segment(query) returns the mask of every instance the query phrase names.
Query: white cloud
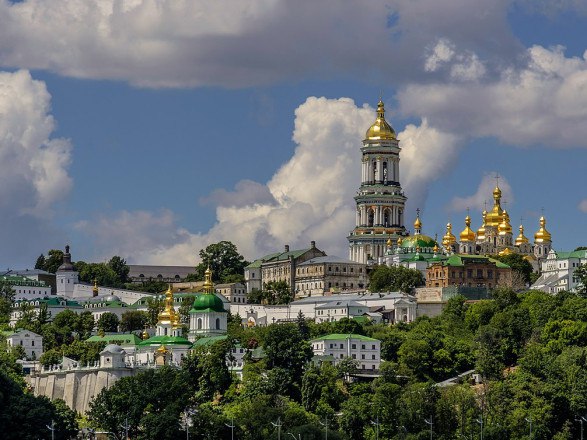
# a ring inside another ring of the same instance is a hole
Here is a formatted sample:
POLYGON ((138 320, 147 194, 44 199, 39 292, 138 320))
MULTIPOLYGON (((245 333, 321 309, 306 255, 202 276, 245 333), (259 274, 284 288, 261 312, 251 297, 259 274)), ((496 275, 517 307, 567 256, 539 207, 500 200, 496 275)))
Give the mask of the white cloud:
MULTIPOLYGON (((468 207, 472 212, 477 211, 481 212, 484 209, 490 210, 493 205, 493 191, 496 185, 495 172, 491 172, 484 175, 475 193, 471 195, 453 198, 448 207, 448 211, 465 211, 468 207)), ((502 192, 502 206, 509 211, 511 205, 514 201, 514 197, 512 189, 506 178, 500 175, 499 182, 499 187, 502 192)))
POLYGON ((55 203, 61 200, 68 195, 72 183, 67 171, 70 160, 71 145, 67 140, 59 138, 50 138, 56 124, 50 113, 51 99, 44 82, 33 80, 29 72, 22 70, 12 73, 0 71, 0 215, 4 224, 0 231, 0 239, 4 244, 0 257, 9 258, 13 262, 18 262, 21 257, 35 253, 53 239, 53 235, 59 235, 48 225, 48 219, 52 216, 55 203))
POLYGON ((578 208, 579 210, 585 213, 587 213, 587 199, 584 199, 579 203, 578 208))
POLYGON ((224 0, 179 0, 169 1, 147 0, 117 1, 26 0, 19 2, 4 0, 0 4, 0 65, 50 70, 71 77, 123 80, 139 86, 174 87, 219 85, 231 88, 271 83, 310 76, 319 77, 344 74, 362 76, 393 77, 395 81, 425 74, 421 69, 422 53, 439 35, 458 43, 463 50, 481 51, 489 58, 509 58, 520 49, 508 26, 507 15, 510 0, 454 0, 439 2, 435 0, 397 0, 298 2, 283 0, 242 0, 237 2, 224 0))
MULTIPOLYGON (((234 193, 216 191, 206 200, 217 205, 215 225, 208 231, 194 234, 177 227, 177 219, 170 213, 125 212, 82 223, 78 227, 94 238, 101 258, 117 253, 132 261, 145 263, 194 264, 199 250, 211 243, 228 239, 236 244, 240 252, 248 258, 255 258, 282 248, 285 243, 293 247, 307 247, 312 239, 329 254, 347 257, 346 235, 354 227, 355 213, 353 196, 360 183, 360 145, 365 133, 375 119, 375 110, 367 105, 359 107, 349 98, 331 99, 310 97, 295 111, 295 126, 293 138, 297 145, 292 158, 281 167, 264 187, 257 183, 245 181, 238 184, 234 193)), ((453 165, 459 142, 456 137, 440 132, 424 121, 420 126, 410 125, 398 135, 403 147, 401 167, 404 190, 415 206, 424 207, 428 185, 453 165)))
MULTIPOLYGON (((423 84, 413 83, 400 90, 398 97, 402 113, 425 118, 435 127, 449 133, 457 133, 466 137, 495 137, 505 144, 524 145, 538 144, 557 147, 587 147, 587 125, 583 123, 587 114, 587 53, 582 57, 565 57, 563 47, 546 48, 534 45, 526 52, 527 64, 522 69, 510 68, 503 70, 498 80, 484 82, 451 82, 423 84)), ((478 68, 472 67, 473 72, 478 68)))

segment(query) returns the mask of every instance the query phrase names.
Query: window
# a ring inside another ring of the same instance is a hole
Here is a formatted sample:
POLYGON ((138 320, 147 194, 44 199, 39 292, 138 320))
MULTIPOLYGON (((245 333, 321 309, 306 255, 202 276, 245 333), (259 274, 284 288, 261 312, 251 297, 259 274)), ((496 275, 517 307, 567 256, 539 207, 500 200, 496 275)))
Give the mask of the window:
POLYGON ((365 354, 362 354, 361 356, 361 360, 362 358, 364 361, 365 357, 365 354))
POLYGON ((374 350, 375 350, 375 346, 373 343, 372 348, 374 350))
POLYGON ((375 354, 372 355, 372 360, 375 360, 376 358, 375 354))
POLYGON ((197 323, 197 329, 200 329, 198 330, 202 329, 202 319, 200 318, 198 318, 197 323))
POLYGON ((364 350, 365 348, 365 344, 362 344, 361 348, 364 350))
POLYGON ((31 346, 33 346, 34 348, 35 342, 33 339, 31 342, 31 346))
POLYGON ((216 329, 219 330, 220 330, 220 318, 216 318, 216 329))
POLYGON ((356 344, 352 344, 352 349, 356 349, 356 344))
POLYGON ((343 349, 344 348, 344 344, 341 343, 340 345, 340 349, 343 349))

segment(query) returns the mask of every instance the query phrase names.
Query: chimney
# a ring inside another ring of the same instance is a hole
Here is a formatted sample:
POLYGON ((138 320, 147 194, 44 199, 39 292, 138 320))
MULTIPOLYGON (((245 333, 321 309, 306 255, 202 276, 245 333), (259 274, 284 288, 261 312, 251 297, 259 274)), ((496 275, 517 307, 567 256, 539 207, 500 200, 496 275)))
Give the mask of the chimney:
POLYGON ((289 245, 286 244, 285 247, 285 251, 286 253, 289 252, 289 245))
POLYGON ((313 250, 316 246, 316 242, 315 241, 311 241, 311 247, 313 250))

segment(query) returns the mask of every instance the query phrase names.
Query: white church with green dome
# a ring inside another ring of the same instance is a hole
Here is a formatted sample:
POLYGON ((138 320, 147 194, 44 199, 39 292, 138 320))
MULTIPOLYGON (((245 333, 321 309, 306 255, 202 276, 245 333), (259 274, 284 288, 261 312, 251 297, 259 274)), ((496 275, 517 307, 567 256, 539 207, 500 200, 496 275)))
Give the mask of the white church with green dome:
POLYGON ((205 337, 223 335, 227 333, 227 312, 224 307, 224 303, 214 292, 214 286, 212 282, 212 274, 209 268, 205 273, 205 280, 203 288, 203 293, 196 298, 190 311, 190 318, 188 339, 193 342, 198 338, 205 337))

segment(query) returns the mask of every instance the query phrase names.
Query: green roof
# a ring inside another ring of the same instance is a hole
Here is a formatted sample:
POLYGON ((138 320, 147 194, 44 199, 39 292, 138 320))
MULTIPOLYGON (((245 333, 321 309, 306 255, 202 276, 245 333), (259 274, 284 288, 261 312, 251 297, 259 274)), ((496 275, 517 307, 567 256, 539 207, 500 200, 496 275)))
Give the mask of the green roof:
POLYGON ((356 339, 364 341, 378 341, 380 340, 357 334, 329 334, 314 339, 309 342, 315 342, 325 340, 337 340, 356 339))
POLYGON ((498 260, 486 256, 474 255, 470 255, 454 254, 449 256, 447 260, 441 263, 444 265, 454 267, 464 267, 466 263, 488 263, 488 262, 496 264, 496 267, 501 268, 510 268, 508 265, 498 260))
POLYGON ((197 296, 189 313, 196 312, 205 312, 207 313, 212 312, 216 312, 221 313, 225 312, 224 306, 224 302, 217 295, 213 294, 206 293, 197 296))
POLYGON ((437 244, 435 240, 428 236, 421 234, 417 234, 415 235, 406 237, 402 239, 401 248, 418 248, 416 247, 425 248, 434 248, 437 244))
POLYGON ((136 345, 141 344, 142 340, 134 334, 130 333, 131 334, 107 334, 103 336, 96 335, 92 336, 85 341, 88 342, 105 342, 108 344, 114 343, 118 343, 121 345, 136 345))
POLYGON ((76 301, 70 300, 60 297, 42 297, 44 298, 28 299, 19 299, 14 302, 18 305, 25 302, 29 303, 32 302, 37 302, 47 304, 47 306, 53 306, 76 307, 84 307, 80 303, 76 301), (65 305, 62 305, 61 302, 65 302, 65 305))
POLYGON ((155 336, 150 338, 139 343, 138 345, 142 347, 144 346, 159 345, 187 345, 191 346, 192 344, 187 339, 182 337, 164 336, 155 336))
POLYGON ((213 344, 220 341, 226 340, 229 337, 226 335, 218 335, 220 336, 216 336, 204 337, 197 340, 195 342, 193 345, 195 347, 212 345, 213 344))
POLYGON ((40 287, 49 287, 44 281, 37 281, 23 276, 13 275, 9 275, 7 276, 0 276, 0 281, 12 286, 16 285, 17 286, 40 287))
POLYGON ((587 258, 587 250, 580 250, 576 251, 566 251, 568 252, 560 251, 555 251, 558 260, 573 258, 583 259, 587 258))

